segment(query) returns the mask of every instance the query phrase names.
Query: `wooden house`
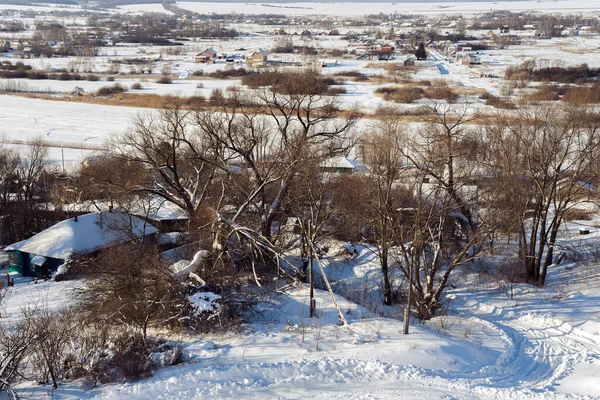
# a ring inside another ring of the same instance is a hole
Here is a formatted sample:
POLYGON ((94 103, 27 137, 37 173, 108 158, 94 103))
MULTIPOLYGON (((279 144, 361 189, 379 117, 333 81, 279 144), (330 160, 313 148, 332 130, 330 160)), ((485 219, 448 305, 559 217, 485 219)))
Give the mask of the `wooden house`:
POLYGON ((195 62, 200 63, 209 63, 213 61, 217 56, 217 54, 215 50, 211 48, 207 48, 204 52, 196 54, 195 58, 195 62))
POLYGON ((250 66, 263 66, 267 64, 268 62, 268 53, 264 50, 261 48, 259 48, 251 54, 246 60, 246 63, 250 66))
POLYGON ((128 242, 135 238, 142 238, 156 234, 158 230, 153 226, 142 219, 120 211, 103 211, 83 215, 62 221, 35 235, 30 238, 4 248, 9 256, 9 272, 19 272, 22 276, 45 277, 68 261, 82 256, 91 255, 103 249, 116 245, 128 242))

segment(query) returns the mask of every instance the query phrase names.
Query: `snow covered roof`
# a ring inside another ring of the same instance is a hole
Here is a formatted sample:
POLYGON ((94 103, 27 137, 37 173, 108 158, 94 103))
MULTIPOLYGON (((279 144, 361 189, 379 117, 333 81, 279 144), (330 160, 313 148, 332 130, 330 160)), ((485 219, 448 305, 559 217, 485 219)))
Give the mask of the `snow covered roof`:
POLYGON ((363 172, 367 172, 368 170, 362 163, 362 162, 358 160, 354 160, 344 157, 335 157, 324 160, 321 164, 322 167, 327 168, 332 168, 351 169, 357 171, 363 172))
POLYGON ((128 242, 133 238, 137 238, 158 232, 156 228, 137 217, 129 215, 123 212, 115 211, 86 214, 76 218, 72 218, 62 221, 26 240, 8 246, 4 250, 17 250, 49 258, 68 259, 75 254, 88 254, 115 244, 128 242))
POLYGON ((268 56, 267 52, 263 49, 262 48, 258 48, 257 50, 263 57, 267 57, 268 56))

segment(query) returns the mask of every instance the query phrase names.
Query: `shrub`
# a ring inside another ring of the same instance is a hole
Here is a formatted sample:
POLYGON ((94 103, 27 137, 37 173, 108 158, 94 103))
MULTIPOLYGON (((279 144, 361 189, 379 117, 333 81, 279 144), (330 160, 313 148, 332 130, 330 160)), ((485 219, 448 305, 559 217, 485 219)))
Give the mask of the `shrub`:
POLYGON ((106 81, 112 82, 116 79, 112 76, 110 76, 106 78, 106 81))
POLYGON ((203 76, 204 76, 204 71, 200 70, 199 70, 192 72, 192 76, 198 77, 203 76))
POLYGON ((132 90, 141 90, 143 89, 143 85, 141 83, 137 82, 136 82, 132 84, 131 87, 132 90))
POLYGON ((344 87, 330 87, 325 94, 333 96, 338 95, 345 94, 347 93, 347 89, 344 87))
POLYGON ((272 85, 277 79, 279 73, 269 72, 262 73, 251 73, 246 75, 242 77, 242 84, 247 86, 251 88, 255 88, 272 85))
POLYGON ((191 96, 186 99, 186 105, 193 108, 196 108, 206 102, 206 99, 202 96, 197 95, 195 96, 191 96))
POLYGON ((600 102, 600 88, 597 84, 593 87, 580 87, 572 88, 567 90, 562 98, 563 101, 576 104, 581 104, 596 103, 600 102))
POLYGON ((516 105, 512 103, 499 97, 492 95, 491 94, 485 102, 485 106, 486 105, 492 106, 496 108, 507 109, 516 109, 516 105))
POLYGON ((99 76, 92 74, 90 74, 86 76, 86 79, 89 81, 94 81, 92 82, 98 81, 100 80, 99 76))
POLYGON ((168 76, 164 75, 166 76, 161 76, 157 81, 156 79, 156 83, 163 84, 170 84, 172 83, 172 79, 168 76))
POLYGON ((55 77, 57 80, 66 81, 71 80, 73 79, 71 75, 67 72, 63 72, 61 73, 55 76, 55 77))
POLYGON ((444 86, 438 86, 434 87, 431 87, 426 90, 426 97, 431 98, 429 99, 445 100, 449 102, 454 102, 458 98, 458 94, 454 92, 449 88, 444 86))
POLYGON ((543 84, 537 88, 534 92, 528 95, 529 99, 536 101, 552 101, 559 100, 560 96, 559 97, 560 89, 553 85, 543 84))
POLYGON ((392 87, 383 87, 375 90, 375 93, 381 94, 384 99, 388 101, 393 101, 397 103, 411 103, 423 97, 425 92, 422 88, 418 87, 404 87, 400 88, 392 87))
POLYGON ((48 79, 48 75, 44 72, 36 71, 29 71, 31 72, 27 72, 27 78, 30 79, 35 80, 48 79))
POLYGON ((96 93, 97 96, 109 96, 120 93, 127 91, 125 87, 117 83, 116 83, 111 86, 104 86, 98 89, 96 93))
POLYGON ((204 88, 204 83, 200 82, 196 84, 196 88, 200 89, 203 88, 204 88))
POLYGON ((246 69, 242 68, 239 68, 235 69, 221 70, 215 71, 209 74, 210 77, 218 79, 227 79, 233 77, 242 77, 247 75, 248 73, 246 69))
POLYGON ((355 78, 354 79, 355 81, 359 81, 360 82, 369 80, 369 77, 363 73, 359 71, 343 71, 336 74, 339 76, 355 78))

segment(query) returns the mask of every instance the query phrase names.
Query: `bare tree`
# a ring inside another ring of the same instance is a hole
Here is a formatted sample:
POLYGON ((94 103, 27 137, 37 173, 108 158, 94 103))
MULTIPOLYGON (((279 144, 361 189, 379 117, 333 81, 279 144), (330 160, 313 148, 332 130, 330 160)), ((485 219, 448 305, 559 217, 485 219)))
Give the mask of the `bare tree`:
POLYGON ((20 189, 19 193, 22 200, 27 202, 33 200, 35 196, 39 195, 44 191, 40 189, 42 178, 47 170, 48 162, 48 149, 44 144, 43 138, 35 138, 30 141, 26 149, 25 154, 20 158, 20 162, 17 168, 18 174, 18 180, 20 189))
POLYGON ((148 114, 139 116, 134 122, 134 126, 113 143, 112 149, 117 158, 124 162, 144 168, 148 174, 148 179, 144 179, 129 188, 130 192, 143 192, 153 194, 171 202, 182 208, 192 218, 201 213, 203 208, 207 206, 211 191, 214 187, 215 179, 218 172, 227 173, 227 168, 194 131, 192 126, 189 111, 184 110, 181 103, 176 101, 169 108, 161 110, 158 114, 148 114))
POLYGON ((187 302, 183 293, 183 287, 173 276, 170 270, 162 262, 155 251, 130 245, 125 245, 100 252, 99 257, 89 262, 90 278, 87 285, 78 292, 78 297, 82 302, 82 307, 92 319, 113 325, 124 325, 139 331, 145 340, 149 326, 175 326, 183 315, 187 302))
POLYGON ((35 340, 32 345, 31 352, 32 359, 40 383, 47 383, 50 377, 54 389, 58 388, 58 382, 62 377, 65 355, 75 329, 77 328, 75 318, 72 310, 64 309, 59 312, 51 312, 46 304, 35 304, 25 307, 22 311, 22 318, 32 324, 31 328, 35 333, 35 340))
POLYGON ((466 217, 470 225, 475 229, 472 211, 468 205, 472 194, 463 188, 471 182, 479 171, 477 167, 478 146, 480 143, 474 130, 468 126, 480 117, 478 113, 472 110, 468 104, 454 105, 434 102, 430 105, 424 106, 429 115, 424 119, 422 129, 418 129, 415 134, 407 138, 403 153, 413 168, 424 174, 426 179, 434 181, 446 192, 454 203, 458 211, 466 217))
POLYGON ((403 158, 404 133, 402 124, 392 110, 387 110, 384 118, 375 123, 362 143, 363 158, 370 171, 369 176, 364 178, 359 188, 365 195, 361 209, 369 228, 367 236, 375 243, 382 271, 384 287, 384 296, 383 303, 390 306, 393 302, 392 280, 390 274, 390 268, 394 261, 390 254, 391 249, 396 245, 398 240, 397 233, 400 228, 401 218, 398 210, 407 207, 412 197, 400 183, 401 176, 406 174, 405 156, 403 158))
POLYGON ((201 131, 227 164, 236 163, 241 169, 241 173, 231 179, 240 202, 233 221, 249 211, 257 212, 260 217, 260 234, 269 240, 272 235, 272 226, 283 206, 283 201, 297 178, 299 170, 307 163, 347 152, 353 144, 352 129, 357 117, 352 111, 345 117, 339 110, 337 98, 326 95, 327 84, 313 72, 279 74, 272 85, 247 95, 237 92, 216 96, 213 103, 217 105, 219 113, 201 111, 196 113, 196 121, 201 131))
POLYGON ((600 119, 596 113, 584 107, 544 107, 522 112, 513 118, 501 114, 488 129, 492 147, 491 157, 496 179, 505 182, 504 186, 514 187, 515 194, 510 200, 511 213, 515 215, 519 233, 520 255, 522 259, 526 278, 536 284, 544 285, 548 267, 554 263, 557 237, 567 211, 588 198, 590 185, 597 180, 599 172, 596 161, 600 147, 600 119))

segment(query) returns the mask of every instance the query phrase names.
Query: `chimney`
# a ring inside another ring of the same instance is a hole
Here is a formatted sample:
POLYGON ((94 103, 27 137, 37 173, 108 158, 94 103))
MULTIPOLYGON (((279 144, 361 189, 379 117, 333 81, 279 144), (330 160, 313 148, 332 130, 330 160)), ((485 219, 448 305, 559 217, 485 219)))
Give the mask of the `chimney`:
POLYGON ((100 228, 102 229, 103 225, 103 221, 102 212, 101 210, 99 213, 99 219, 98 223, 100 228))
POLYGON ((78 222, 78 217, 79 216, 75 215, 73 220, 74 222, 78 222))

